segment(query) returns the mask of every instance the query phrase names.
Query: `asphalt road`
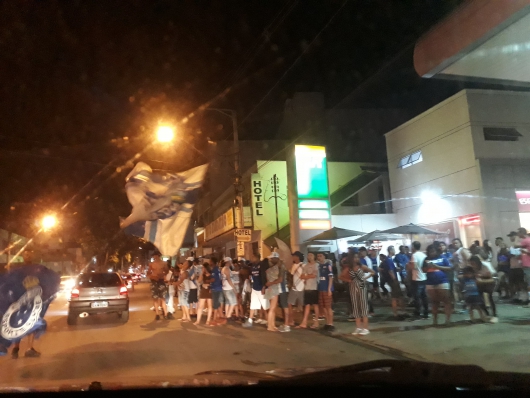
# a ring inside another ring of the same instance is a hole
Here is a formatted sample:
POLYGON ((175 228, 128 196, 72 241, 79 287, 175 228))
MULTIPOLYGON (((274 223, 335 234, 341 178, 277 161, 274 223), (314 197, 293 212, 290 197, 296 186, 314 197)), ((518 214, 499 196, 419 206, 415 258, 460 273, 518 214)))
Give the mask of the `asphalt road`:
MULTIPOLYGON (((36 349, 42 352, 41 358, 21 358, 14 360, 9 356, 0 358, 0 386, 17 386, 28 387, 46 382, 61 384, 68 382, 115 381, 123 378, 173 376, 189 376, 201 371, 230 369, 262 372, 288 368, 338 366, 379 359, 400 358, 396 355, 348 338, 334 337, 310 330, 294 330, 289 333, 268 333, 263 326, 254 326, 250 331, 237 324, 210 328, 174 321, 154 321, 154 312, 149 310, 152 304, 147 283, 140 283, 130 295, 130 321, 125 324, 121 323, 115 314, 96 316, 80 319, 77 326, 66 325, 67 303, 66 297, 62 295, 52 303, 47 313, 48 331, 36 344, 36 349)), ((21 349, 21 355, 27 348, 23 341, 21 349)))

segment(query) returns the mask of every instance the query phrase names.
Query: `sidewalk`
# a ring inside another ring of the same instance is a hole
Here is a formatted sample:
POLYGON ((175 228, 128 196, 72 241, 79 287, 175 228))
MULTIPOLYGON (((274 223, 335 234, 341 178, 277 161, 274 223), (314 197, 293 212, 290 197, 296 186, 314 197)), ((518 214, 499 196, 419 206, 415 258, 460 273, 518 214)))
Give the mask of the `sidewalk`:
MULTIPOLYGON (((376 301, 374 304, 375 316, 369 318, 371 334, 364 336, 356 336, 350 335, 355 329, 355 322, 347 322, 346 303, 336 303, 334 321, 336 330, 331 336, 344 338, 380 349, 392 351, 400 356, 412 359, 441 362, 451 364, 476 364, 488 370, 530 372, 530 309, 496 300, 499 323, 470 323, 468 312, 461 314, 452 314, 451 325, 434 327, 431 318, 426 320, 394 320, 389 302, 376 301)), ((445 321, 445 316, 442 312, 438 319, 442 325, 445 321)), ((412 314, 412 308, 407 308, 407 313, 412 314)), ((295 314, 295 321, 297 321, 299 314, 295 314)))

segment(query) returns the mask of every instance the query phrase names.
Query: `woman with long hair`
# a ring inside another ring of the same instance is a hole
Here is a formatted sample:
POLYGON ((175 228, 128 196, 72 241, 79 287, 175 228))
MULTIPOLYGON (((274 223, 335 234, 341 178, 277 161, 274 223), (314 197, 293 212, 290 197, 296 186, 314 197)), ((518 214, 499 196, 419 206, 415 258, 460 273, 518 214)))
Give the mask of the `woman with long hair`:
POLYGON ((356 335, 369 335, 368 324, 369 305, 368 298, 368 283, 366 280, 365 274, 369 274, 372 278, 375 273, 372 269, 360 263, 359 255, 356 253, 352 253, 349 257, 349 261, 350 267, 349 271, 350 283, 349 282, 352 307, 352 314, 355 319, 356 325, 356 330, 351 334, 356 335))
POLYGON ((438 325, 438 311, 440 304, 443 304, 445 315, 445 324, 449 326, 452 308, 450 293, 450 284, 447 274, 452 270, 452 266, 447 259, 441 255, 440 248, 432 244, 427 247, 427 257, 424 261, 422 269, 426 274, 427 278, 426 285, 427 294, 431 302, 433 319, 433 325, 438 325))
POLYGON ((212 307, 212 295, 210 285, 213 281, 212 272, 209 263, 205 262, 203 265, 201 273, 198 280, 200 287, 200 292, 199 303, 197 313, 197 319, 194 325, 199 325, 202 317, 204 307, 207 306, 207 315, 206 326, 213 326, 211 321, 213 305, 212 307))
POLYGON ((483 242, 482 250, 486 253, 487 257, 487 261, 491 262, 493 258, 493 250, 491 246, 489 244, 489 240, 485 239, 483 242))

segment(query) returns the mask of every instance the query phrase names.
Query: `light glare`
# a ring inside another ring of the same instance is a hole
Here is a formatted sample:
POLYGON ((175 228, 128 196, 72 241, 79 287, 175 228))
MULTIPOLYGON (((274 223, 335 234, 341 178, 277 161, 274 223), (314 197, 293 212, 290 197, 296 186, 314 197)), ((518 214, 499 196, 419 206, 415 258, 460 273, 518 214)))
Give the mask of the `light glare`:
POLYGON ((45 216, 42 220, 42 225, 43 229, 47 230, 52 228, 57 224, 57 220, 55 216, 51 215, 47 215, 49 216, 45 216))
POLYGON ((157 130, 157 138, 159 142, 168 143, 166 142, 171 142, 174 138, 174 130, 172 127, 168 126, 159 126, 157 130))

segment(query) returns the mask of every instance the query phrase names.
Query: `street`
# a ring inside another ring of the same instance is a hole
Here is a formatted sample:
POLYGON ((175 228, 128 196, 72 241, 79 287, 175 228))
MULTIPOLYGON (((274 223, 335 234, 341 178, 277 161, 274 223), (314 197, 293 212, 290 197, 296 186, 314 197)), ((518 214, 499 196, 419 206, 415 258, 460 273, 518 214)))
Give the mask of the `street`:
POLYGON ((77 326, 66 326, 67 303, 64 293, 54 302, 47 313, 48 331, 36 345, 43 357, 36 359, 22 357, 14 361, 8 356, 0 359, 1 386, 30 386, 34 383, 50 383, 108 381, 139 377, 188 376, 202 371, 231 369, 261 372, 288 368, 338 366, 379 359, 412 359, 459 364, 479 364, 487 369, 523 372, 530 371, 530 358, 526 349, 529 343, 530 310, 507 304, 499 304, 500 324, 471 324, 465 321, 466 315, 455 315, 453 327, 446 328, 433 328, 428 321, 390 321, 390 309, 384 305, 376 306, 376 315, 371 320, 372 334, 363 338, 351 336, 355 324, 347 322, 338 306, 336 310, 336 333, 332 335, 314 331, 292 329, 291 333, 271 333, 257 325, 248 330, 235 323, 231 325, 211 328, 173 321, 154 321, 154 313, 149 309, 152 304, 147 283, 140 283, 130 295, 131 318, 128 323, 122 324, 114 314, 80 319, 77 326))
MULTIPOLYGON (((377 350, 366 348, 355 343, 333 338, 311 331, 295 331, 283 334, 267 332, 261 325, 247 331, 238 324, 214 328, 198 327, 175 320, 154 322, 154 312, 149 310, 152 304, 147 283, 139 283, 130 295, 130 321, 123 325, 114 314, 80 319, 77 326, 66 326, 67 302, 63 294, 53 303, 47 313, 48 331, 37 343, 36 348, 42 352, 42 357, 37 359, 21 357, 15 361, 8 356, 0 358, 1 385, 26 387, 36 383, 61 383, 72 380, 90 382, 119 380, 123 378, 189 375, 208 370, 239 369, 261 372, 279 368, 337 366, 390 357, 377 350)), ((21 352, 26 348, 22 342, 21 352)))

